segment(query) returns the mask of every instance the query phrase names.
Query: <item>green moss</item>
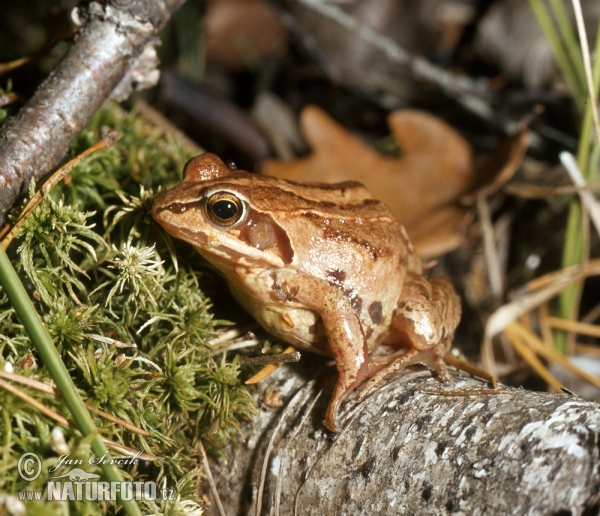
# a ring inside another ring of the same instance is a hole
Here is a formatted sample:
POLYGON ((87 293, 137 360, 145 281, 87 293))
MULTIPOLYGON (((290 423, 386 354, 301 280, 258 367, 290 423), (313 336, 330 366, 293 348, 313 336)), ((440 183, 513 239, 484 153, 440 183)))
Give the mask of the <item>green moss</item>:
MULTIPOLYGON (((199 472, 196 450, 200 439, 214 452, 238 438, 241 420, 251 418, 255 410, 251 397, 238 378, 239 369, 236 361, 214 360, 207 341, 229 322, 214 319, 203 286, 214 281, 199 268, 197 259, 177 258, 173 244, 149 214, 157 189, 178 182, 185 162, 192 156, 139 117, 110 104, 101 110, 72 147, 73 156, 100 140, 104 126, 116 129, 123 137, 118 143, 93 155, 73 170, 68 181, 57 186, 28 219, 8 251, 82 396, 88 403, 151 433, 143 436, 94 414, 94 420, 103 436, 123 445, 160 458, 151 465, 123 469, 137 479, 155 480, 173 491, 175 499, 168 502, 141 502, 144 514, 200 514, 201 503, 196 494, 199 472)), ((18 475, 16 465, 23 453, 32 452, 40 455, 45 473, 60 455, 52 441, 51 432, 58 424, 0 387, 0 500, 23 490, 44 490, 48 475, 42 475, 34 482, 24 482, 18 475)), ((4 295, 0 290, 0 367, 9 362, 16 373, 49 382, 49 376, 4 295)), ((117 506, 84 501, 62 504, 26 500, 27 514, 114 514, 117 506)), ((80 457, 86 465, 92 456, 89 446, 74 429, 63 430, 71 458, 80 457)), ((25 386, 18 387, 66 418, 70 416, 60 401, 25 386)), ((97 465, 90 470, 99 474, 97 465)))

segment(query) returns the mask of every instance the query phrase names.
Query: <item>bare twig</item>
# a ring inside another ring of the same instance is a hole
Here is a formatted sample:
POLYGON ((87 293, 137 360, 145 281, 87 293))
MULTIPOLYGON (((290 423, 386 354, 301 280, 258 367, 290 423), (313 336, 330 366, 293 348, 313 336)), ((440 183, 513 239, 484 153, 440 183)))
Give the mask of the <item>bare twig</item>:
POLYGON ((583 187, 571 186, 542 186, 531 183, 518 183, 507 185, 503 188, 505 193, 527 199, 543 199, 560 196, 575 195, 585 191, 600 191, 600 181, 586 183, 583 187))
MULTIPOLYGON (((185 0, 109 0, 102 4, 92 1, 86 7, 75 11, 76 21, 82 25, 75 43, 52 74, 47 78, 34 96, 20 112, 4 126, 0 135, 0 226, 3 222, 6 213, 27 189, 31 176, 39 181, 57 166, 80 131, 88 122, 104 101, 138 63, 139 57, 147 54, 157 39, 158 32, 185 0)), ((137 82, 147 83, 158 79, 156 70, 146 69, 143 76, 130 77, 137 82)))
POLYGON ((278 360, 274 363, 270 363, 249 379, 245 381, 246 385, 254 384, 258 383, 271 374, 284 364, 282 362, 294 362, 299 360, 300 353, 296 351, 293 346, 290 346, 284 350, 283 354, 272 356, 278 360), (292 358, 292 360, 286 360, 283 355, 290 355, 292 358), (296 360, 296 355, 298 357, 296 360))
POLYGON ((275 364, 279 364, 291 362, 297 362, 300 360, 301 356, 300 352, 291 350, 293 351, 288 354, 284 352, 283 354, 261 356, 257 357, 240 358, 239 361, 240 365, 248 366, 249 365, 255 366, 258 365, 275 364))

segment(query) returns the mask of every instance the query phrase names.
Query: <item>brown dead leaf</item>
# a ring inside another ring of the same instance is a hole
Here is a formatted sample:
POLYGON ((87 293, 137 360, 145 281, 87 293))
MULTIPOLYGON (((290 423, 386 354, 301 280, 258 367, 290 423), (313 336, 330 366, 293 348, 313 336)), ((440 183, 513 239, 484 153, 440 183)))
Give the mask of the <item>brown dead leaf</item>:
POLYGON ((501 146, 504 159, 496 152, 479 167, 474 164, 473 152, 468 142, 447 124, 435 116, 415 110, 400 110, 391 113, 388 118, 389 126, 402 151, 399 157, 385 156, 356 138, 319 108, 310 105, 301 112, 300 122, 303 133, 313 151, 308 157, 288 162, 269 160, 263 164, 263 174, 300 182, 336 182, 355 180, 365 184, 374 197, 381 200, 393 209, 398 218, 405 226, 420 256, 432 256, 442 254, 456 248, 463 240, 466 227, 473 217, 473 209, 460 201, 466 197, 470 200, 479 195, 490 195, 514 174, 524 155, 526 148, 526 137, 520 134, 501 146))
POLYGON ((212 0, 209 4, 203 23, 205 34, 206 53, 208 61, 235 70, 239 70, 249 66, 261 58, 273 53, 282 46, 285 36, 285 30, 272 10, 263 0, 212 0))

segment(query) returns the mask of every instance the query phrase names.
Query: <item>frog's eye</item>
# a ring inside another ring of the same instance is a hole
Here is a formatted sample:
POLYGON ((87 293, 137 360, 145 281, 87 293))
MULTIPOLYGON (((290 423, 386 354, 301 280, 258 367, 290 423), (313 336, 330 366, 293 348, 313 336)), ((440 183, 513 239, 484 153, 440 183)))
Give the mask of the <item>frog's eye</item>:
POLYGON ((237 223, 244 217, 246 209, 244 202, 233 194, 229 192, 218 192, 210 196, 206 202, 206 213, 209 219, 214 223, 220 226, 231 226, 237 223))

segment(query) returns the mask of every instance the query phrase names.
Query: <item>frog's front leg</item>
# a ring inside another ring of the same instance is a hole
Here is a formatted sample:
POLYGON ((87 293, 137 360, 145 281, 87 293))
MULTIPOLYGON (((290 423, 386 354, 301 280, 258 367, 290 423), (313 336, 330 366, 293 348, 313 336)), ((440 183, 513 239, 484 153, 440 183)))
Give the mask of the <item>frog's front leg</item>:
POLYGON ((335 360, 339 375, 326 414, 326 425, 329 430, 336 432, 338 428, 337 412, 342 401, 359 385, 368 377, 368 351, 366 339, 359 319, 350 303, 350 299, 339 290, 323 280, 304 274, 295 272, 279 271, 276 275, 276 280, 273 287, 278 297, 297 302, 318 313, 322 319, 331 352, 335 360))
POLYGON ((450 349, 455 330, 460 320, 461 314, 460 299, 450 282, 442 278, 435 277, 430 280, 421 275, 408 273, 403 286, 400 300, 392 321, 388 343, 400 346, 403 350, 374 361, 371 368, 372 378, 365 386, 361 394, 363 396, 386 376, 395 371, 413 364, 422 363, 437 371, 443 381, 448 381, 449 375, 443 357, 450 349))

